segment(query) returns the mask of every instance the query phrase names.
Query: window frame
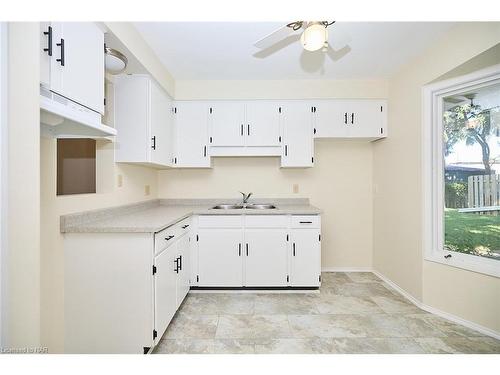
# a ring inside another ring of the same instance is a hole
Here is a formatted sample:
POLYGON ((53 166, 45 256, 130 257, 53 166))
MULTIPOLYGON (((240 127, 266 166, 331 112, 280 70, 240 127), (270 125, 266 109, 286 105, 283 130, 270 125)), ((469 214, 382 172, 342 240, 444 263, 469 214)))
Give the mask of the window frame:
POLYGON ((423 113, 422 122, 422 135, 423 207, 423 255, 426 260, 493 276, 500 277, 500 260, 496 260, 479 256, 444 250, 444 171, 443 130, 442 121, 443 115, 442 98, 467 90, 479 88, 500 82, 500 64, 462 76, 430 84, 423 87, 422 92, 423 113), (445 255, 453 255, 446 259, 445 255))

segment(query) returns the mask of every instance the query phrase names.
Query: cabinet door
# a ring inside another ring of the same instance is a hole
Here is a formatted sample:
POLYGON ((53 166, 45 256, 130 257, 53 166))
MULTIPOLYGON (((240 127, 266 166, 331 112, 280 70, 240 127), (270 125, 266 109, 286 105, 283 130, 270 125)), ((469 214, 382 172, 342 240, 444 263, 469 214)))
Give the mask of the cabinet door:
POLYGON ((319 279, 321 272, 321 256, 320 241, 319 236, 321 232, 317 229, 297 229, 292 231, 291 236, 291 261, 290 282, 292 286, 319 286, 319 279))
POLYGON ((171 165, 172 159, 172 150, 173 138, 172 140, 173 129, 171 105, 171 102, 167 94, 159 87, 157 83, 151 80, 150 93, 151 100, 150 107, 150 114, 151 132, 150 136, 152 140, 151 157, 151 162, 156 164, 168 166, 171 165))
POLYGON ((347 125, 347 111, 345 107, 344 101, 334 100, 322 100, 313 103, 313 126, 315 130, 314 138, 335 138, 337 137, 344 138, 348 137, 348 132, 349 128, 347 125))
POLYGON ((189 234, 184 234, 177 242, 178 251, 178 255, 179 273, 177 281, 177 308, 182 303, 190 288, 190 260, 189 255, 190 251, 189 246, 189 234))
POLYGON ((174 113, 176 146, 174 156, 174 164, 178 167, 210 167, 210 160, 207 147, 208 133, 208 104, 201 102, 175 102, 175 115, 174 113))
POLYGON ((87 22, 65 22, 63 23, 53 23, 53 55, 51 60, 50 85, 51 90, 102 114, 104 113, 104 34, 95 23, 87 22))
POLYGON ((385 125, 383 121, 385 114, 383 110, 384 105, 384 101, 372 100, 356 100, 349 103, 347 107, 349 112, 348 117, 349 137, 356 138, 374 138, 384 136, 384 129, 385 125))
POLYGON ((142 75, 120 75, 115 77, 114 88, 115 126, 117 132, 115 147, 115 162, 136 162, 145 163, 150 162, 152 146, 150 126, 150 107, 149 103, 151 90, 150 89, 149 77, 142 75))
POLYGON ((174 244, 166 249, 157 256, 156 255, 154 263, 156 268, 155 283, 155 328, 158 334, 157 340, 160 339, 174 315, 177 308, 176 285, 178 274, 175 270, 177 269, 177 264, 175 261, 177 257, 177 246, 174 244))
POLYGON ((211 105, 210 124, 210 136, 212 140, 211 145, 214 146, 243 146, 245 137, 245 106, 243 102, 219 102, 211 105))
POLYGON ((278 287, 287 285, 287 250, 286 231, 279 229, 245 229, 245 286, 254 287, 278 287))
POLYGON ((239 287, 243 286, 243 248, 242 229, 217 229, 213 229, 199 230, 198 252, 199 260, 198 264, 199 286, 208 287, 239 287))
POLYGON ((246 103, 246 122, 244 127, 244 131, 246 138, 245 142, 246 146, 279 146, 280 144, 279 138, 280 134, 280 120, 279 103, 271 101, 252 101, 246 103))
POLYGON ((50 63, 53 53, 55 45, 53 37, 53 30, 50 22, 40 22, 40 83, 48 88, 50 87, 50 63))
POLYGON ((289 102, 282 106, 283 147, 281 162, 281 167, 311 167, 313 164, 313 146, 312 123, 312 115, 310 103, 299 101, 295 102, 289 102))

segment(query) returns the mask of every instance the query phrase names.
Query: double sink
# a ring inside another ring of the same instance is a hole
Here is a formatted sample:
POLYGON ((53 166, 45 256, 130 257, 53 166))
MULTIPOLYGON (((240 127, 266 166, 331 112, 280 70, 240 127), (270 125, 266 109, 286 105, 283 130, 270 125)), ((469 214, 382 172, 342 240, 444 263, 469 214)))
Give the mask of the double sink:
POLYGON ((275 208, 277 207, 272 204, 256 204, 251 203, 247 204, 219 204, 211 208, 214 209, 224 210, 241 209, 256 209, 260 210, 277 209, 275 208))

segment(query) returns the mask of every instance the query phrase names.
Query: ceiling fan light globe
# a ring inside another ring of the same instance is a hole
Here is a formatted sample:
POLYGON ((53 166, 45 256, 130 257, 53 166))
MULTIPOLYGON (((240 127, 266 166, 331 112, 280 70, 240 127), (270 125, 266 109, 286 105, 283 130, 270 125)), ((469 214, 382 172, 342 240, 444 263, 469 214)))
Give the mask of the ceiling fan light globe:
POLYGON ((305 29, 300 38, 303 48, 308 51, 315 51, 319 50, 323 48, 327 42, 328 38, 328 33, 326 28, 323 24, 317 23, 313 23, 315 24, 310 25, 305 29))

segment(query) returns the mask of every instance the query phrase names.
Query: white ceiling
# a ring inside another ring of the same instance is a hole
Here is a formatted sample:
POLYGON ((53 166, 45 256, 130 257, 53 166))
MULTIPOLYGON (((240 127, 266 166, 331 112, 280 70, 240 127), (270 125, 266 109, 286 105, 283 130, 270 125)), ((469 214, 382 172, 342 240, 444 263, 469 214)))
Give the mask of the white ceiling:
POLYGON ((343 23, 339 22, 329 27, 329 44, 337 50, 335 62, 324 52, 305 52, 296 38, 292 37, 269 49, 262 51, 253 46, 254 42, 280 27, 285 23, 253 22, 143 22, 134 24, 175 79, 183 80, 268 79, 367 79, 386 78, 399 69, 403 64, 419 54, 432 42, 451 27, 452 23, 401 23, 397 22, 379 23, 369 22, 343 23))

